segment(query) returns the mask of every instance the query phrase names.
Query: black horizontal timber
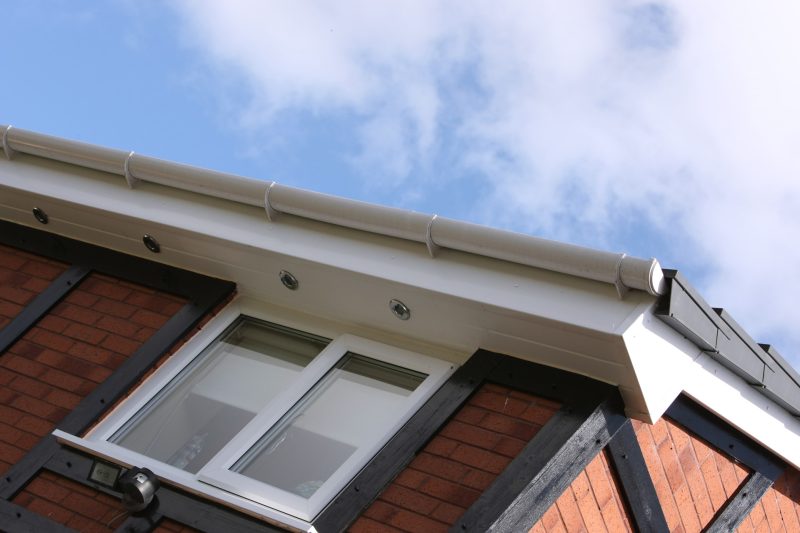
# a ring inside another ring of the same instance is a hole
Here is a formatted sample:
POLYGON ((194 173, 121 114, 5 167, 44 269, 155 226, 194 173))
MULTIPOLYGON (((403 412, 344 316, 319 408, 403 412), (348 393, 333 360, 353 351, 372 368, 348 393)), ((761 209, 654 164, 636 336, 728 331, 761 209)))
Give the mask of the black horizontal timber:
POLYGON ((162 487, 158 492, 159 508, 165 517, 198 530, 211 533, 225 532, 248 533, 285 533, 286 530, 258 519, 249 517, 222 506, 210 502, 206 499, 191 496, 184 492, 166 487, 162 487))
POLYGON ((621 397, 616 393, 608 398, 572 407, 565 405, 557 412, 479 498, 452 527, 450 531, 528 531, 609 441, 626 420, 622 410, 621 397))
MULTIPOLYGON (((273 526, 197 496, 192 495, 163 483, 156 493, 153 504, 143 511, 132 516, 129 523, 136 526, 138 531, 146 531, 145 526, 150 521, 154 527, 163 516, 201 531, 213 532, 262 533, 284 531, 273 526)), ((44 465, 46 469, 67 478, 120 499, 122 495, 87 479, 93 462, 92 457, 78 451, 63 447, 44 465)))
MULTIPOLYGON (((154 530, 158 523, 163 519, 163 515, 157 512, 152 512, 141 516, 131 515, 126 518, 115 530, 115 533, 148 533, 154 530)), ((155 500, 155 505, 158 505, 157 497, 153 499, 155 500)))
POLYGON ((90 265, 92 270, 153 288, 187 297, 201 293, 210 282, 225 283, 206 276, 135 256, 130 255, 37 229, 0 220, 0 242, 32 253, 71 264, 90 265))
POLYGON ((598 398, 602 398, 615 393, 616 388, 590 378, 555 368, 507 356, 498 356, 499 362, 486 377, 487 380, 516 390, 574 405, 589 402, 596 402, 598 398))
POLYGON ((710 533, 726 533, 735 530, 748 515, 766 492, 773 484, 773 480, 756 471, 751 474, 735 495, 731 497, 704 531, 710 533))
POLYGON ((387 484, 410 462, 417 453, 480 385, 486 376, 498 363, 499 357, 489 352, 478 351, 445 382, 442 386, 346 487, 312 523, 318 531, 342 531, 347 527, 359 516, 363 509, 373 501, 387 484))
POLYGON ((774 481, 782 474, 786 467, 782 461, 755 442, 725 422, 684 396, 679 396, 667 410, 665 414, 671 419, 733 458, 774 481))
POLYGON ((66 527, 32 511, 8 501, 0 500, 0 531, 7 533, 76 533, 73 529, 66 527))
POLYGON ((47 288, 33 299, 15 318, 0 331, 0 355, 4 352, 23 335, 53 307, 59 302, 90 272, 89 268, 79 265, 73 265, 51 282, 47 288))
POLYGON ((629 511, 638 531, 642 533, 659 533, 669 531, 666 519, 630 420, 627 420, 609 442, 608 447, 611 462, 619 480, 629 511))

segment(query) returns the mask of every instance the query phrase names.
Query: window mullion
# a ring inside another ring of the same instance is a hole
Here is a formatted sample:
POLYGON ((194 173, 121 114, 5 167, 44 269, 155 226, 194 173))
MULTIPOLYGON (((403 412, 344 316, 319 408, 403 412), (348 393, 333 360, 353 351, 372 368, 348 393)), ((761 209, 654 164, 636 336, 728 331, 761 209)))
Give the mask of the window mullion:
POLYGON ((299 378, 289 387, 274 398, 247 424, 240 430, 238 434, 198 471, 198 478, 202 478, 204 482, 213 484, 213 480, 221 472, 227 471, 236 462, 273 426, 320 380, 325 376, 345 353, 338 342, 334 341, 319 354, 300 374, 299 378))

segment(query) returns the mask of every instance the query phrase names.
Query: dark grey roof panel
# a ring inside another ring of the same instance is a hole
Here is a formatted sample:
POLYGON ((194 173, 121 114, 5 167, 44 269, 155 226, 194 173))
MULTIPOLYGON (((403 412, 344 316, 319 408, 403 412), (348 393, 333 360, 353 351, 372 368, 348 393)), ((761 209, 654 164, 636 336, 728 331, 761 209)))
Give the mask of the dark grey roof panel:
POLYGON ((735 373, 794 415, 800 417, 800 375, 770 346, 757 343, 745 331, 725 310, 712 308, 678 271, 664 269, 669 291, 659 299, 654 314, 689 339, 721 364, 735 373))

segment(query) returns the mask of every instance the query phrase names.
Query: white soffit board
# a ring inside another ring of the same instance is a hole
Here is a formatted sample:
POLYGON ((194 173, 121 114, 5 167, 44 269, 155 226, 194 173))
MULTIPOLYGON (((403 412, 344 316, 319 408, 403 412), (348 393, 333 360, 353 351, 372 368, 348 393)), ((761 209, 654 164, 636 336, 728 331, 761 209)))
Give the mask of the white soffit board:
MULTIPOLYGON (((644 401, 640 411, 633 411, 636 402, 625 398, 628 415, 653 423, 660 418, 680 393, 684 393, 794 466, 800 468, 800 421, 703 352, 694 344, 648 311, 636 319, 623 335, 635 378, 644 401)), ((627 391, 621 387, 624 398, 627 391)))
POLYGON ((655 299, 643 291, 630 291, 622 301, 611 285, 457 251, 443 250, 433 259, 423 244, 349 229, 282 214, 273 222, 267 221, 264 209, 144 182, 131 191, 117 176, 17 153, 13 161, 0 161, 0 217, 6 219, 179 267, 235 281, 244 294, 305 313, 450 348, 466 354, 479 347, 537 361, 613 383, 635 388, 619 333, 655 299), (390 298, 402 299, 412 310, 412 320, 400 322, 387 310, 390 298), (299 291, 287 291, 279 282, 278 271, 288 269, 300 279, 299 291), (140 242, 143 233, 153 234, 162 245, 162 254, 152 255, 140 242), (50 214, 48 227, 38 226, 29 211, 35 204, 50 214))

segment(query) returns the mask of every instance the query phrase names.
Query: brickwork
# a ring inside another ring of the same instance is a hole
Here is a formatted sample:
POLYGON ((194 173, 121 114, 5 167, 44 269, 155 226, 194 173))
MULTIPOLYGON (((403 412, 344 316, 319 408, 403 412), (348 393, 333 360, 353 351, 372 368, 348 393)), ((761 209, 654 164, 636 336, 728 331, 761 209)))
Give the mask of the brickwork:
POLYGON ((4 471, 23 456, 43 436, 52 431, 58 422, 128 357, 185 303, 179 298, 105 276, 92 274, 0 357, 0 441, 0 471, 4 471))
POLYGON ((632 532, 633 528, 628 517, 621 491, 610 466, 607 452, 604 451, 596 456, 533 527, 530 533, 558 533, 567 532, 571 533, 632 532))
POLYGON ((447 530, 496 478, 560 407, 557 403, 493 384, 485 384, 454 416, 352 526, 350 530, 355 533, 404 531, 413 532, 423 531, 431 533, 447 530))
POLYGON ((4 245, 0 245, 0 329, 6 326, 15 316, 56 278, 66 270, 66 265, 27 253, 4 245))
POLYGON ((653 426, 634 421, 634 428, 651 477, 653 481, 670 530, 688 533, 699 532, 711 521, 715 514, 736 491, 749 474, 748 469, 718 451, 667 418, 662 418, 653 426))
POLYGON ((755 532, 774 533, 782 532, 791 533, 800 531, 800 472, 789 468, 765 494, 759 502, 741 524, 737 531, 743 533, 755 532))

